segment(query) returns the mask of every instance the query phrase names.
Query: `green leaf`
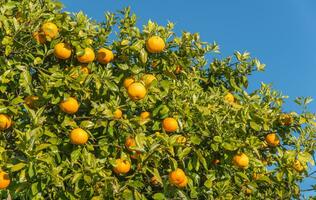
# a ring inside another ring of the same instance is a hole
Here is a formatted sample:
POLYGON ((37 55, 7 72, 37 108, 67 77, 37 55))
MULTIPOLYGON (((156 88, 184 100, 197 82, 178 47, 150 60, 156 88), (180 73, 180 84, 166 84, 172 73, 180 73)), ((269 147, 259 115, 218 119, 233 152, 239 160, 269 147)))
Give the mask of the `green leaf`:
POLYGON ((162 193, 156 193, 151 197, 155 200, 166 200, 166 198, 164 194, 162 193))
POLYGON ((11 172, 14 172, 19 171, 24 168, 27 164, 23 163, 19 163, 14 165, 11 167, 11 172))
POLYGON ((253 121, 250 122, 250 127, 256 131, 260 131, 261 130, 261 126, 255 122, 253 121))

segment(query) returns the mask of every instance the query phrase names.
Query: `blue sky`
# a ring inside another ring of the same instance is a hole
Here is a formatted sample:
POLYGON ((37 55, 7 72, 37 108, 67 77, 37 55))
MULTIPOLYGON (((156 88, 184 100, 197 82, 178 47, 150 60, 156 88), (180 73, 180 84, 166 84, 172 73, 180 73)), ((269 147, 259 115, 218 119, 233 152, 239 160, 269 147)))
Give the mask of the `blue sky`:
MULTIPOLYGON (((169 21, 173 21, 176 25, 175 29, 178 34, 183 30, 200 33, 202 40, 209 42, 217 41, 221 48, 221 55, 224 56, 232 55, 234 51, 248 51, 255 57, 259 58, 261 62, 266 64, 266 71, 262 73, 257 73, 251 76, 250 89, 257 89, 261 82, 272 83, 274 89, 281 91, 285 95, 290 97, 285 106, 285 111, 295 111, 299 112, 298 107, 291 101, 298 96, 310 96, 316 99, 316 55, 316 28, 315 24, 316 18, 316 0, 267 0, 263 1, 245 0, 234 1, 230 0, 197 0, 193 1, 177 0, 157 0, 153 1, 139 0, 132 1, 122 0, 61 0, 65 5, 65 10, 75 12, 82 10, 90 17, 99 21, 104 20, 104 11, 111 11, 113 12, 121 9, 129 5, 139 18, 138 25, 144 24, 150 19, 164 25, 169 21)), ((316 101, 310 104, 309 108, 314 114, 316 111, 316 101)), ((302 185, 305 189, 315 179, 307 181, 302 185)))

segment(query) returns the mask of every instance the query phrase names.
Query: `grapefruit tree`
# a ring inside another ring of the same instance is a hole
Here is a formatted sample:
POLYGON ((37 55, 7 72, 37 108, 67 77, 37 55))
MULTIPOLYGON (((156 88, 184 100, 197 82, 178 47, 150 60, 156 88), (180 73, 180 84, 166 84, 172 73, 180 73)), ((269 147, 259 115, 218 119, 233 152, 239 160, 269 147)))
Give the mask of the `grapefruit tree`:
POLYGON ((105 13, 105 22, 94 22, 81 12, 73 14, 63 11, 60 3, 50 0, 1 0, 0 13, 0 166, 0 198, 10 196, 14 199, 234 199, 284 199, 299 198, 301 194, 299 183, 308 176, 308 166, 314 163, 312 156, 315 150, 315 116, 305 109, 311 98, 297 98, 296 103, 302 106, 302 112, 285 113, 282 107, 285 97, 262 82, 260 89, 247 93, 248 77, 251 73, 264 70, 264 65, 247 53, 235 52, 233 56, 222 59, 205 59, 219 51, 218 45, 201 41, 197 33, 184 32, 178 37, 173 31, 173 23, 162 26, 150 21, 141 28, 136 26, 136 16, 127 8, 117 13, 105 13), (108 38, 115 33, 114 40, 108 38))

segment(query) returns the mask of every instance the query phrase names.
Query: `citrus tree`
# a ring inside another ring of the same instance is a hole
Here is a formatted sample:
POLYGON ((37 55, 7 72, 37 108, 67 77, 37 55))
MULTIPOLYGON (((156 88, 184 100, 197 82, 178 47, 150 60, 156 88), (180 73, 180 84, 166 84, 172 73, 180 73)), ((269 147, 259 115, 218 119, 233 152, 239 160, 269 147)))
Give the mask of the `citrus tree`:
POLYGON ((136 16, 127 8, 117 13, 105 13, 105 22, 94 22, 81 12, 73 14, 62 11, 61 3, 50 0, 0 0, 0 146, 0 198, 25 199, 188 199, 282 199, 301 198, 300 181, 309 176, 308 167, 313 164, 313 156, 315 148, 315 116, 306 110, 311 98, 297 98, 296 103, 302 106, 302 112, 285 113, 282 107, 285 97, 266 84, 251 93, 247 92, 248 77, 252 72, 264 70, 264 65, 247 53, 235 52, 233 56, 222 59, 206 60, 219 51, 218 44, 202 42, 196 33, 183 32, 181 36, 174 34, 172 22, 163 27, 152 21, 140 28, 136 26, 136 16))

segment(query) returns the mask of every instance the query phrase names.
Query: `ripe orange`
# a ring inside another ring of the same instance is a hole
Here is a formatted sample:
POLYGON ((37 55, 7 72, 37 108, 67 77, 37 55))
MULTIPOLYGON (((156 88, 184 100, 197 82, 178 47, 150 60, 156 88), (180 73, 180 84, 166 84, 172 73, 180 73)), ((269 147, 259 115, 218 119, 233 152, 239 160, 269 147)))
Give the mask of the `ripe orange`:
POLYGON ((183 188, 187 186, 188 183, 188 179, 185 175, 184 181, 183 181, 175 186, 179 187, 177 188, 183 188))
POLYGON ((54 54, 57 58, 65 60, 66 59, 70 58, 71 54, 71 49, 70 45, 69 45, 65 43, 59 43, 55 45, 54 50, 54 54))
POLYGON ((89 136, 87 132, 80 128, 76 128, 72 130, 69 135, 70 140, 72 144, 76 144, 78 145, 85 144, 88 140, 89 136))
POLYGON ((0 114, 0 130, 4 130, 10 128, 12 124, 12 122, 10 116, 9 116, 5 114, 0 114))
POLYGON ((135 82, 136 81, 132 78, 126 78, 123 83, 124 86, 127 90, 128 88, 131 84, 135 82))
POLYGON ((82 63, 88 63, 92 62, 95 58, 95 55, 93 49, 89 48, 85 48, 84 50, 84 54, 80 56, 77 56, 77 60, 82 63))
POLYGON ((120 119, 122 116, 122 111, 120 109, 116 109, 113 114, 113 115, 115 119, 120 119))
POLYGON ((304 169, 304 167, 299 160, 295 160, 294 163, 293 168, 298 172, 302 172, 304 169))
POLYGON ((43 24, 41 28, 41 29, 45 36, 47 36, 51 38, 52 39, 56 38, 58 35, 58 29, 56 25, 54 23, 50 22, 47 22, 43 24))
POLYGON ((113 171, 117 174, 125 174, 129 172, 131 167, 131 165, 129 161, 122 159, 116 159, 115 164, 115 168, 114 166, 113 171))
POLYGON ((97 55, 97 61, 101 63, 102 64, 106 64, 110 62, 114 59, 114 55, 112 51, 105 48, 102 48, 98 50, 97 55))
POLYGON ((239 153, 241 154, 238 154, 233 157, 233 161, 234 165, 235 165, 240 168, 246 169, 248 167, 249 163, 249 159, 247 155, 243 153, 239 153))
POLYGON ((8 174, 2 171, 0 171, 0 189, 4 189, 8 187, 11 181, 10 178, 8 174))
POLYGON ((35 31, 32 35, 36 42, 40 44, 44 44, 46 41, 45 35, 41 32, 37 31, 35 31))
POLYGON ((66 113, 69 114, 73 114, 77 112, 79 108, 79 104, 77 100, 75 98, 71 97, 68 98, 61 102, 60 103, 59 105, 61 110, 66 113))
POLYGON ((149 87, 154 80, 156 80, 156 77, 154 75, 148 74, 146 74, 142 76, 141 80, 144 82, 145 86, 145 87, 149 87))
POLYGON ((136 82, 133 83, 129 85, 127 90, 129 97, 133 100, 138 100, 143 99, 146 95, 147 91, 145 87, 142 83, 136 82))
POLYGON ((226 102, 230 103, 234 103, 235 99, 234 97, 231 93, 227 93, 224 98, 226 102))
POLYGON ((271 133, 267 135, 266 134, 265 140, 268 144, 269 145, 273 147, 278 146, 280 142, 280 140, 279 140, 277 135, 275 133, 271 133))
POLYGON ((279 120, 281 124, 281 125, 286 126, 290 126, 293 122, 294 121, 292 116, 289 114, 282 114, 281 116, 280 114, 279 120))
POLYGON ((169 173, 169 180, 171 184, 182 187, 185 187, 187 183, 187 178, 183 170, 179 168, 178 168, 173 171, 169 173))
POLYGON ((134 138, 129 136, 129 137, 126 138, 125 143, 125 147, 130 151, 135 151, 131 148, 136 147, 136 142, 134 138))
POLYGON ((140 119, 143 121, 149 118, 150 118, 150 113, 146 111, 142 112, 140 115, 140 119))
POLYGON ((148 52, 153 53, 159 53, 163 51, 165 47, 165 43, 163 39, 161 37, 157 36, 153 36, 149 38, 146 43, 146 48, 148 52))
POLYGON ((167 132, 173 132, 177 130, 178 128, 178 123, 174 118, 168 117, 169 118, 165 118, 162 123, 163 129, 167 132))
POLYGON ((30 95, 31 96, 27 96, 24 100, 24 102, 28 107, 33 108, 35 107, 36 101, 38 101, 39 97, 38 96, 30 95))

